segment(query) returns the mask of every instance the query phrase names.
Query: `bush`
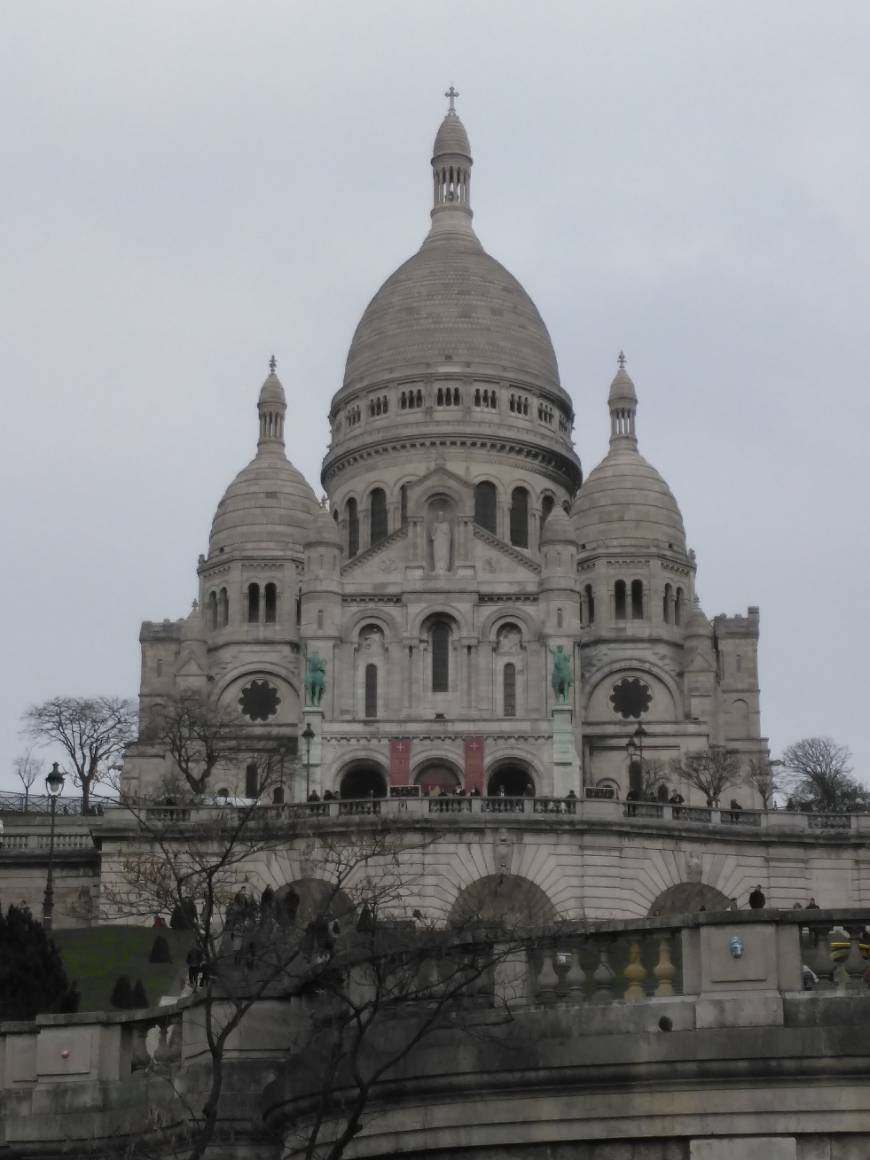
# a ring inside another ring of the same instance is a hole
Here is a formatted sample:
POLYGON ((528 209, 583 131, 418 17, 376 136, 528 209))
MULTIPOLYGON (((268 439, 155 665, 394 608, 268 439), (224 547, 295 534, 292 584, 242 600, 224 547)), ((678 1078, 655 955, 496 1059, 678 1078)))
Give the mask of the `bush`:
POLYGON ((157 935, 154 940, 149 957, 149 963, 172 963, 172 958, 170 948, 167 939, 162 935, 157 935))
POLYGON ((70 982, 59 951, 40 923, 33 918, 29 911, 10 906, 5 917, 0 911, 0 1020, 32 1020, 38 1013, 72 1013, 77 1010, 80 997, 75 981, 70 982))
POLYGON ((130 1007, 134 1009, 141 1009, 149 1006, 147 992, 141 979, 137 979, 132 991, 130 1007))
POLYGON ((117 979, 111 992, 110 1001, 113 1007, 124 1010, 129 1009, 133 1006, 133 990, 129 977, 125 975, 121 975, 117 979))

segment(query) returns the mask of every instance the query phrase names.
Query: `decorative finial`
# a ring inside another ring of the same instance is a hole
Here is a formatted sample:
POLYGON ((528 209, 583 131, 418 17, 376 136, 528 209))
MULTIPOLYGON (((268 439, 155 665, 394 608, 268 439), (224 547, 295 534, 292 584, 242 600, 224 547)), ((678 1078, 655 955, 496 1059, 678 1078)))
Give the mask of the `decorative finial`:
POLYGON ((624 370, 626 363, 626 357, 623 351, 621 349, 618 358, 618 365, 620 370, 624 370))
POLYGON ((451 84, 450 88, 444 94, 449 100, 449 106, 448 113, 455 113, 455 107, 454 103, 456 98, 460 95, 453 85, 451 84))
POLYGON ((273 353, 270 359, 269 363, 270 373, 275 374, 277 366, 277 361, 273 353))

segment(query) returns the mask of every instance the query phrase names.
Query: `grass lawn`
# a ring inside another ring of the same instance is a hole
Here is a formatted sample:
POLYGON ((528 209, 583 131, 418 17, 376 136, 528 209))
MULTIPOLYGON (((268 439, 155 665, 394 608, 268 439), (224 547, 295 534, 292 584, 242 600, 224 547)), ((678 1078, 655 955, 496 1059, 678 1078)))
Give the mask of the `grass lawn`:
POLYGON ((145 987, 149 1005, 157 1005, 162 994, 178 993, 187 971, 185 958, 192 941, 188 932, 137 926, 106 926, 54 930, 52 936, 62 955, 68 975, 77 980, 81 996, 80 1011, 111 1010, 110 995, 118 976, 126 974, 134 986, 137 979, 141 979, 145 987), (173 962, 153 964, 148 961, 154 940, 158 934, 166 936, 173 962))

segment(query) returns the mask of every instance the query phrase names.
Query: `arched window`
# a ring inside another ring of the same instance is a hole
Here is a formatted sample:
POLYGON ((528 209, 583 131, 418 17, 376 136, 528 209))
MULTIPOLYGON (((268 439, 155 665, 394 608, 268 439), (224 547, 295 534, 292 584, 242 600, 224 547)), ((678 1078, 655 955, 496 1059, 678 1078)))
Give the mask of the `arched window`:
POLYGON ((683 614, 683 590, 679 586, 676 591, 674 606, 674 623, 678 626, 682 624, 683 614))
POLYGON ((549 494, 543 496, 541 512, 541 526, 545 523, 555 504, 555 500, 553 496, 549 494))
POLYGON ((247 595, 248 599, 248 609, 247 618, 249 623, 256 623, 259 621, 260 607, 260 589, 258 583, 252 583, 248 585, 247 595))
POLYGON ((663 618, 664 623, 668 624, 672 623, 673 617, 673 589, 671 583, 666 583, 664 590, 662 606, 663 618))
POLYGON ((347 553, 349 558, 355 557, 359 550, 359 519, 356 499, 352 498, 347 501, 346 507, 347 539, 348 546, 347 553))
POLYGON ((432 693, 449 692, 449 675, 450 629, 448 624, 442 621, 438 621, 432 626, 430 643, 432 663, 432 693))
POLYGON ((324 626, 324 613, 323 609, 318 609, 316 616, 316 624, 318 630, 322 630, 324 626))
POLYGON ((283 785, 278 785, 273 790, 273 804, 284 804, 285 798, 285 791, 283 785))
POLYGON ((217 594, 213 589, 209 594, 207 608, 207 619, 209 629, 214 630, 218 628, 218 617, 217 594))
POLYGON ((220 591, 218 599, 218 604, 219 626, 224 627, 228 626, 229 616, 229 605, 227 588, 223 587, 220 591))
POLYGON ((506 663, 503 669, 503 715, 506 717, 515 717, 517 712, 516 691, 516 666, 512 663, 506 663))
POLYGON ((523 487, 517 487, 512 490, 510 517, 510 541, 512 545, 523 548, 528 548, 529 543, 528 530, 528 508, 529 492, 523 487))
POLYGON ((632 619, 643 619, 644 614, 643 601, 643 583, 639 580, 633 580, 631 584, 631 613, 632 619))
POLYGON ((264 592, 264 618, 266 623, 276 623, 277 619, 277 589, 275 584, 270 582, 265 585, 264 592))
POLYGON ((260 792, 258 769, 256 763, 250 763, 246 766, 245 775, 245 796, 252 799, 258 797, 260 792))
POLYGON ((595 602, 594 591, 591 585, 586 585, 584 590, 586 601, 586 613, 587 623, 592 624, 595 620, 595 602))
POLYGON ((371 663, 366 665, 365 670, 365 703, 364 714, 366 718, 377 718, 378 714, 378 670, 377 665, 371 663))
POLYGON ((386 539, 388 533, 387 518, 387 509, 386 494, 382 488, 374 488, 370 494, 370 542, 372 546, 386 539))
POLYGON ((493 534, 497 532, 497 494, 495 485, 489 481, 482 481, 475 486, 475 523, 493 534))
POLYGON ((615 619, 622 620, 626 619, 627 609, 626 583, 622 580, 617 580, 614 586, 614 615, 615 619))
POLYGON ((407 524, 408 508, 407 502, 408 498, 407 491, 407 484, 402 484, 400 490, 400 523, 403 528, 407 524))

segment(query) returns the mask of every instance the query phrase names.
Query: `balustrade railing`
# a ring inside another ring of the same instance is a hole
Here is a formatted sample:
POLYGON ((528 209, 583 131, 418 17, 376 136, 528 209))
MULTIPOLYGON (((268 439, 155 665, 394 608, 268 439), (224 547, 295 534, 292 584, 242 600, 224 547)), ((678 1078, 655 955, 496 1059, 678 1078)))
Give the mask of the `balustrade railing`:
POLYGON ((621 935, 597 934, 569 937, 543 949, 528 952, 529 999, 533 1002, 548 1004, 564 1002, 605 1004, 618 1000, 637 1002, 653 997, 671 996, 682 992, 680 944, 675 931, 658 930, 621 935))
POLYGON ((481 798, 483 812, 487 813, 510 814, 523 814, 525 810, 525 803, 534 799, 519 797, 496 796, 492 797, 481 798))
POLYGON ((808 828, 812 830, 849 830, 851 827, 851 815, 847 814, 833 814, 811 813, 806 815, 808 823, 808 828))
POLYGON ((807 989, 832 991, 843 994, 849 991, 865 991, 870 982, 870 927, 862 923, 830 926, 826 923, 810 923, 801 927, 800 936, 804 984, 807 989))

